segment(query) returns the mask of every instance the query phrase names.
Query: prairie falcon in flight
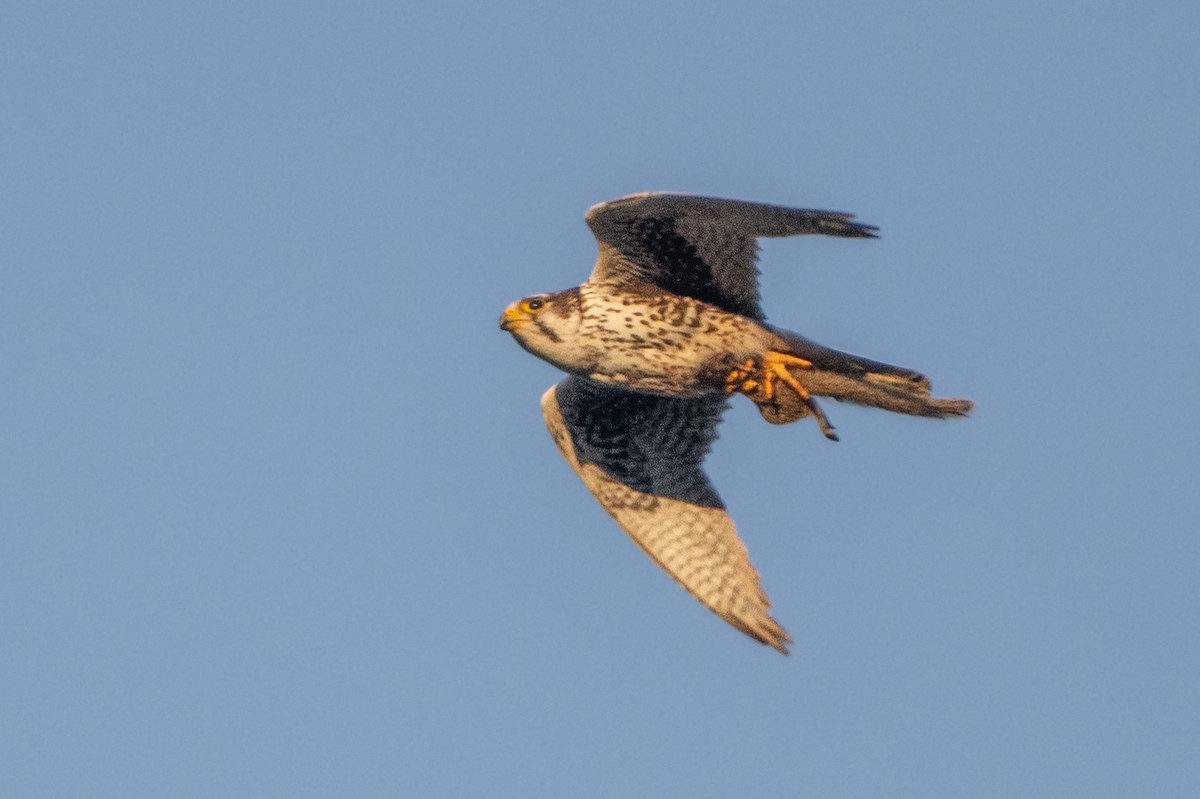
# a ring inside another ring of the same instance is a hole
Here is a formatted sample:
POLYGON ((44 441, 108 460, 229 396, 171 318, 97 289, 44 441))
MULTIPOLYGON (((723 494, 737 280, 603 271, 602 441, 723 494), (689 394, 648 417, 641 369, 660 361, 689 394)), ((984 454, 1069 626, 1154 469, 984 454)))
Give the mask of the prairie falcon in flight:
POLYGON ((524 348, 569 374, 541 397, 547 427, 565 458, 596 498, 647 555, 704 604, 740 631, 786 654, 790 636, 770 614, 770 603, 726 508, 700 467, 731 394, 747 395, 770 423, 785 424, 812 415, 827 438, 837 440, 837 434, 813 396, 823 396, 916 416, 942 417, 967 415, 973 405, 969 400, 933 398, 929 379, 916 372, 831 349, 767 323, 759 305, 756 238, 812 234, 874 239, 876 228, 851 221, 852 215, 674 193, 641 193, 594 205, 585 217, 598 243, 599 257, 588 280, 577 288, 529 296, 508 306, 499 324, 524 348))

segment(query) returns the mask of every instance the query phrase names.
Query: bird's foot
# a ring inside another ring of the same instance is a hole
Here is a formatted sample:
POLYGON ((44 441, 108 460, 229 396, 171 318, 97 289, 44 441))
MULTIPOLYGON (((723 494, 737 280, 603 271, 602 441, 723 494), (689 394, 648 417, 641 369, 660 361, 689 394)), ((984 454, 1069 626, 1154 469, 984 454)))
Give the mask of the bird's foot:
POLYGON ((741 392, 760 406, 760 411, 765 406, 774 406, 777 389, 776 381, 781 381, 794 391, 806 410, 815 417, 823 434, 829 439, 835 441, 839 440, 836 431, 818 404, 801 382, 788 368, 792 367, 803 370, 813 368, 812 362, 786 353, 770 350, 758 360, 749 359, 732 370, 725 379, 725 393, 741 392))
POLYGON ((759 365, 752 359, 748 359, 742 364, 732 370, 725 379, 724 391, 728 394, 736 391, 745 394, 753 399, 756 392, 760 391, 762 384, 756 377, 760 372, 759 365))

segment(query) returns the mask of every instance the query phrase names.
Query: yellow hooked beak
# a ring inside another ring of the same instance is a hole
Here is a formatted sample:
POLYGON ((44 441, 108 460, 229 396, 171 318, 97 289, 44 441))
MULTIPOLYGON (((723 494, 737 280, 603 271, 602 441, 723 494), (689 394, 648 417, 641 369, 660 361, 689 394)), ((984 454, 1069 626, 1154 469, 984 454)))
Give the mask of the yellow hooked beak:
POLYGON ((528 320, 528 315, 520 309, 519 302, 514 302, 505 309, 499 320, 499 325, 502 330, 508 331, 512 331, 528 320))

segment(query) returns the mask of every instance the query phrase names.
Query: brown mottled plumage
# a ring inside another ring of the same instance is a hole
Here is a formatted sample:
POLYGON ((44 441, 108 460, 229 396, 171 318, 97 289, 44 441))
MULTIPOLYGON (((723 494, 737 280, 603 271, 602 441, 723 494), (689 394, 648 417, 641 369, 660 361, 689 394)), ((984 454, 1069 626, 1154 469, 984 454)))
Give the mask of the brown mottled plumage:
POLYGON ((929 379, 919 373, 834 350, 767 324, 759 304, 756 262, 758 237, 815 233, 845 237, 874 238, 874 227, 851 222, 851 215, 680 194, 646 192, 595 205, 585 215, 599 245, 599 257, 589 280, 578 288, 527 297, 507 307, 499 323, 526 349, 570 374, 544 394, 541 402, 547 426, 567 461, 602 505, 650 557, 708 607, 746 634, 785 653, 789 635, 771 616, 769 602, 727 511, 701 468, 730 393, 743 393, 756 403, 765 419, 779 425, 813 415, 828 438, 838 438, 812 394, 918 416, 941 417, 967 414, 972 405, 968 400, 931 398, 929 379))

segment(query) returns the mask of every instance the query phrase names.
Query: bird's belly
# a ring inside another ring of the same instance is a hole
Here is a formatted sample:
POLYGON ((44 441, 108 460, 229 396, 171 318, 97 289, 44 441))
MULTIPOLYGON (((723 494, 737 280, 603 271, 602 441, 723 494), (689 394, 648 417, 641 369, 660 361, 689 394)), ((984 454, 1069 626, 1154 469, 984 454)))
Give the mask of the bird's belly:
POLYGON ((587 376, 600 383, 625 387, 634 391, 677 397, 696 397, 725 392, 725 378, 734 367, 761 351, 756 342, 734 342, 706 343, 684 337, 660 336, 653 338, 629 336, 610 339, 587 376))
POLYGON ((763 353, 775 337, 755 320, 725 311, 692 298, 672 295, 648 295, 643 292, 603 292, 587 294, 579 334, 590 343, 592 359, 582 373, 596 382, 622 386, 635 391, 678 397, 693 397, 725 392, 725 379, 735 366, 763 353))

